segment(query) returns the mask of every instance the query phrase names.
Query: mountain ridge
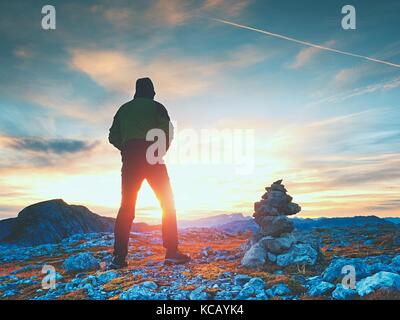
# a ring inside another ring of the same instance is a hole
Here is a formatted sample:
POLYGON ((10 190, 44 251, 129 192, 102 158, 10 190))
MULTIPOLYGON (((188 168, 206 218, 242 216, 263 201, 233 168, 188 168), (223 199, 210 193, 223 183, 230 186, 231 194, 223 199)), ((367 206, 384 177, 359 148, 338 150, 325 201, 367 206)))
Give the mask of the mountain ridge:
MULTIPOLYGON (((115 218, 102 216, 92 212, 86 206, 70 204, 61 199, 52 199, 33 204, 26 207, 19 212, 16 218, 11 218, 0 220, 0 243, 12 243, 22 245, 37 245, 47 243, 56 243, 67 237, 75 234, 84 233, 113 232, 115 218)), ((239 213, 223 214, 191 220, 181 220, 177 223, 180 229, 203 228, 216 228, 224 232, 237 233, 251 231, 255 232, 258 228, 253 218, 239 213)), ((376 216, 355 216, 353 217, 291 218, 297 229, 306 230, 318 228, 332 228, 357 226, 398 225, 398 218, 380 218, 376 216)), ((132 231, 138 232, 156 230, 161 228, 160 224, 152 225, 145 223, 133 223, 132 231)))

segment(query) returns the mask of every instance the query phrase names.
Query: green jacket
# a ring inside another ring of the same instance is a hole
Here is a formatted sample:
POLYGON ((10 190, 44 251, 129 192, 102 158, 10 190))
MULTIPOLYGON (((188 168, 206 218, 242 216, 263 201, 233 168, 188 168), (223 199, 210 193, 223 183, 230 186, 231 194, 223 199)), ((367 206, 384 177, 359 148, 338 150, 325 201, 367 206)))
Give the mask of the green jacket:
POLYGON ((113 123, 109 131, 109 142, 117 148, 117 149, 122 150, 127 141, 134 139, 146 139, 146 135, 149 130, 156 128, 163 130, 165 132, 167 141, 167 148, 169 147, 169 143, 172 139, 173 135, 173 126, 170 127, 170 118, 166 109, 163 105, 149 98, 137 97, 121 106, 114 117, 113 123), (168 131, 171 127, 171 132, 168 131))

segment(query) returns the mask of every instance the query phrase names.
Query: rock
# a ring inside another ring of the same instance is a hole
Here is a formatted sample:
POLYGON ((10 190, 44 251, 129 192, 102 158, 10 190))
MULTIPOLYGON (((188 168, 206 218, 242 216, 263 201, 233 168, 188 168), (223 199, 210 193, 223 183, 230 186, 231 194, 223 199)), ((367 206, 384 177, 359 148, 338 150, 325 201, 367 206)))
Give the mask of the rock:
POLYGON ((381 262, 377 262, 367 266, 369 272, 367 273, 372 274, 373 274, 377 273, 381 271, 392 272, 396 272, 396 268, 393 267, 395 266, 385 264, 381 262))
POLYGON ((364 259, 360 258, 341 258, 335 257, 330 264, 325 270, 322 274, 323 280, 329 282, 334 282, 343 278, 348 272, 342 274, 342 269, 346 266, 350 266, 354 267, 356 276, 356 280, 359 280, 367 276, 371 275, 370 267, 369 266, 364 259))
POLYGON ((315 265, 317 261, 318 256, 318 252, 311 245, 307 244, 294 244, 291 248, 287 253, 281 254, 277 256, 277 264, 282 267, 299 264, 311 265, 315 265))
POLYGON ((291 289, 285 284, 282 283, 280 284, 275 285, 270 289, 273 296, 283 296, 290 295, 291 293, 291 289))
POLYGON ((400 255, 397 255, 397 256, 393 258, 391 264, 389 265, 392 270, 398 273, 400 273, 400 255))
POLYGON ((306 280, 305 276, 298 274, 294 274, 296 275, 291 276, 291 280, 302 285, 305 285, 306 284, 306 280))
POLYGON ((399 265, 400 267, 400 255, 397 255, 397 256, 393 258, 391 263, 394 265, 399 265))
POLYGON ((277 208, 281 208, 285 207, 289 203, 289 199, 287 195, 284 193, 280 191, 274 191, 274 190, 268 192, 261 197, 266 200, 267 200, 268 204, 273 207, 277 208))
POLYGON ((155 290, 159 287, 158 286, 155 282, 151 281, 146 281, 140 284, 142 285, 142 286, 149 289, 155 290))
POLYGON ((369 277, 363 279, 356 284, 356 289, 358 294, 362 297, 375 292, 379 290, 400 291, 400 275, 391 272, 381 271, 369 277))
POLYGON ((248 282, 244 285, 244 288, 251 287, 256 291, 259 290, 263 290, 265 287, 265 282, 261 278, 255 277, 257 278, 253 278, 248 282))
POLYGON ((192 291, 189 296, 190 300, 207 300, 210 298, 210 294, 204 291, 206 288, 206 286, 202 285, 204 286, 201 286, 192 291))
POLYGON ((267 252, 267 258, 270 262, 275 263, 277 259, 277 256, 269 252, 267 252))
POLYGON ((239 293, 235 299, 236 300, 244 300, 249 298, 255 295, 256 291, 254 287, 250 286, 246 287, 244 287, 239 293))
POLYGON ((298 204, 294 203, 289 203, 283 211, 284 214, 287 215, 293 215, 299 213, 301 211, 301 207, 298 204))
POLYGON ((200 252, 200 254, 206 257, 210 256, 210 255, 214 254, 214 252, 212 248, 213 247, 208 246, 203 248, 202 248, 200 252))
POLYGON ((276 207, 274 207, 268 203, 266 204, 262 203, 262 204, 255 212, 253 216, 256 218, 256 222, 259 224, 260 224, 260 219, 257 219, 258 217, 269 216, 277 216, 281 215, 279 211, 276 207))
POLYGON ((292 245, 295 241, 295 237, 289 234, 278 238, 274 238, 270 236, 265 237, 260 240, 260 244, 263 245, 266 250, 274 254, 280 254, 288 250, 292 245))
POLYGON ((241 264, 246 267, 255 268, 260 267, 265 264, 266 260, 266 255, 265 251, 262 246, 258 243, 256 243, 247 251, 241 261, 241 264))
POLYGON ((285 266, 293 264, 304 264, 315 265, 319 251, 313 248, 309 245, 294 245, 297 241, 295 237, 291 234, 294 229, 294 222, 286 216, 300 212, 301 208, 298 204, 292 202, 293 198, 288 194, 281 180, 277 180, 269 187, 265 188, 266 192, 260 201, 254 203, 254 220, 260 227, 255 233, 248 244, 252 244, 245 254, 242 260, 242 265, 249 267, 259 267, 263 265, 266 259, 273 264, 277 264, 280 266, 285 266))
POLYGON ((336 286, 331 283, 323 281, 321 281, 316 284, 310 286, 307 292, 308 295, 313 297, 314 296, 321 296, 329 294, 334 290, 335 287, 336 286))
POLYGON ((264 290, 260 290, 262 291, 257 292, 255 298, 257 300, 268 300, 269 298, 265 291, 264 290))
POLYGON ((339 284, 337 284, 335 289, 332 293, 332 298, 338 300, 353 300, 357 295, 357 291, 353 289, 344 287, 341 283, 339 284))
POLYGON ((63 264, 63 268, 68 272, 84 271, 95 270, 100 268, 100 261, 92 256, 91 254, 85 252, 75 255, 71 256, 66 259, 63 264))
POLYGON ((149 288, 142 285, 134 285, 133 287, 125 291, 120 295, 119 299, 124 300, 166 300, 167 298, 166 294, 156 292, 152 289, 149 288))
POLYGON ((283 234, 292 232, 294 228, 293 222, 289 220, 286 216, 266 216, 261 218, 260 223, 261 230, 259 231, 265 236, 267 236, 278 237, 283 234))
POLYGON ((238 274, 240 275, 236 275, 234 279, 234 284, 237 285, 243 286, 245 284, 249 281, 250 281, 251 277, 248 275, 242 274, 238 274))
POLYGON ((107 271, 109 272, 102 273, 97 276, 97 281, 101 284, 107 283, 112 280, 119 277, 118 273, 117 273, 113 271, 107 271))
POLYGON ((216 293, 214 297, 215 300, 233 300, 233 294, 231 292, 225 291, 220 291, 216 293))

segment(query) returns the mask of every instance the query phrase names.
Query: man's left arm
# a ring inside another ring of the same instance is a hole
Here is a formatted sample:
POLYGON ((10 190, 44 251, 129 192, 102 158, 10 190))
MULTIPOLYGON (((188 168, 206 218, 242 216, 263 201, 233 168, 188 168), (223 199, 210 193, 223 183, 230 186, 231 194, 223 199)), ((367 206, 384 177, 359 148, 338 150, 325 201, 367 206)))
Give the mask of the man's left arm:
POLYGON ((174 132, 174 128, 170 120, 170 118, 168 112, 165 107, 161 104, 157 102, 157 106, 158 108, 157 113, 157 117, 158 127, 165 132, 166 136, 166 140, 167 146, 166 144, 166 149, 167 151, 173 139, 174 132))

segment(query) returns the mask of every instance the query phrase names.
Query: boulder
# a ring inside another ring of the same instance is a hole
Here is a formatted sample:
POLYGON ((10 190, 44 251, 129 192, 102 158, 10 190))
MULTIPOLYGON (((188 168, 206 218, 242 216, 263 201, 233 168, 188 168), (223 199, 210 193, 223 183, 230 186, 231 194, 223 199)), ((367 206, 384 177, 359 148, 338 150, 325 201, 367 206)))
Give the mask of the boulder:
POLYGON ((329 294, 335 289, 335 285, 334 285, 331 283, 323 281, 322 281, 315 283, 310 286, 307 292, 308 295, 312 297, 319 296, 323 296, 329 294))
POLYGON ((243 274, 238 274, 240 275, 236 275, 234 279, 234 284, 237 285, 242 286, 248 282, 249 280, 250 282, 251 276, 243 274))
POLYGON ((258 243, 256 243, 247 251, 241 261, 241 264, 246 267, 254 268, 263 266, 265 264, 266 260, 266 253, 263 247, 258 243))
POLYGON ((292 221, 285 216, 264 216, 260 221, 260 225, 261 229, 260 231, 262 235, 267 236, 278 237, 283 234, 292 232, 294 228, 294 225, 292 221))
POLYGON ((301 211, 301 207, 298 204, 294 203, 289 203, 286 207, 282 212, 283 214, 288 215, 293 215, 299 213, 301 211))
POLYGON ((260 240, 260 244, 269 252, 273 254, 280 254, 286 251, 294 244, 296 240, 294 236, 290 234, 288 234, 278 238, 274 238, 270 236, 265 237, 260 240))
POLYGON ((291 294, 291 289, 285 284, 281 283, 275 285, 270 289, 269 289, 266 291, 267 295, 271 297, 280 296, 286 296, 291 294))
POLYGON ((71 256, 66 259, 63 264, 63 268, 68 272, 87 271, 92 270, 96 270, 100 268, 100 261, 92 256, 91 254, 84 252, 71 256))
POLYGON ((315 265, 317 261, 318 255, 317 250, 313 248, 310 244, 296 244, 291 247, 289 251, 283 254, 277 255, 277 264, 282 267, 287 267, 285 266, 300 264, 311 265, 315 265))
POLYGON ((400 273, 400 255, 397 255, 397 256, 393 258, 391 264, 389 265, 391 269, 395 272, 400 273))
POLYGON ((332 293, 332 298, 338 300, 350 300, 354 299, 357 295, 357 291, 353 289, 345 287, 341 284, 337 284, 335 289, 332 293))
POLYGON ((191 292, 189 296, 190 300, 206 300, 210 298, 210 294, 209 293, 204 291, 206 288, 206 286, 202 285, 191 292))
POLYGON ((119 299, 124 300, 166 300, 167 296, 165 294, 156 292, 155 290, 143 284, 138 284, 140 285, 135 285, 129 289, 125 291, 120 295, 119 299))
POLYGON ((244 288, 251 287, 256 291, 259 290, 263 290, 265 287, 265 281, 260 278, 257 277, 253 278, 248 282, 244 285, 244 288))
POLYGON ((236 300, 245 300, 249 298, 254 296, 256 293, 256 291, 254 287, 248 286, 249 287, 244 287, 238 294, 235 299, 236 300))
POLYGON ((329 282, 334 282, 343 278, 346 273, 342 273, 343 267, 346 266, 352 266, 355 268, 356 280, 359 280, 367 276, 371 275, 370 268, 364 259, 360 258, 345 258, 335 257, 330 264, 325 270, 322 274, 323 280, 329 282))
POLYGON ((400 291, 400 275, 392 272, 381 271, 369 277, 363 279, 356 284, 356 289, 358 294, 362 297, 375 292, 379 290, 400 291))

